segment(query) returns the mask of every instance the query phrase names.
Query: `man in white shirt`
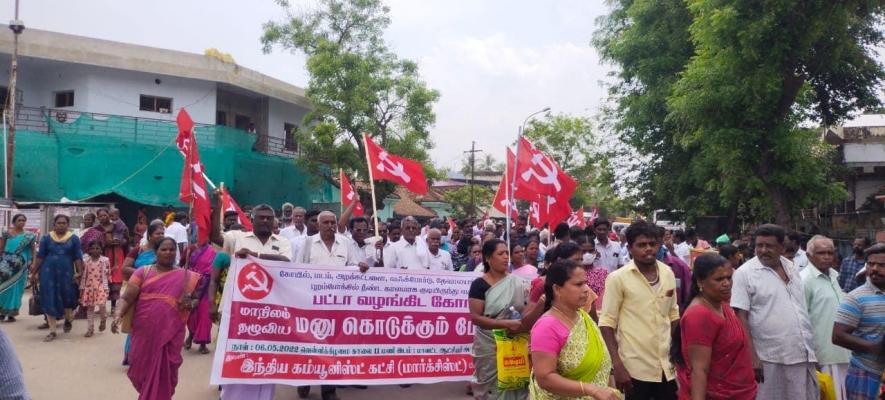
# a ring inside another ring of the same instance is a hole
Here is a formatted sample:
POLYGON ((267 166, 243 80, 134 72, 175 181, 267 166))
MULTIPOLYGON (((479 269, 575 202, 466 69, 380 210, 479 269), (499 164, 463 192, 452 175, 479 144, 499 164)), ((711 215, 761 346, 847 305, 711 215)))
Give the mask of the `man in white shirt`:
POLYGON ((675 245, 674 252, 676 257, 680 258, 686 265, 690 265, 690 261, 691 245, 687 241, 686 234, 681 230, 677 230, 673 235, 675 245))
POLYGON ((402 236, 400 240, 392 244, 387 250, 384 255, 384 265, 389 268, 408 269, 430 269, 429 259, 430 254, 425 243, 417 239, 420 227, 417 221, 414 217, 409 216, 402 220, 401 226, 402 236))
POLYGON ((331 211, 323 211, 318 216, 318 223, 319 233, 306 238, 304 246, 298 252, 295 261, 301 263, 325 266, 359 266, 364 273, 368 268, 364 254, 344 235, 337 233, 337 217, 331 211))
MULTIPOLYGON (((211 216, 212 228, 210 235, 210 240, 217 245, 222 246, 225 251, 233 257, 242 258, 249 256, 267 260, 288 261, 291 254, 291 250, 289 241, 278 235, 273 234, 275 211, 270 205, 262 204, 253 208, 253 232, 246 232, 235 230, 222 233, 221 218, 221 207, 215 207, 211 216)), ((260 384, 256 385, 240 384, 222 385, 221 400, 239 400, 243 399, 270 400, 274 398, 275 388, 274 384, 260 384)), ((216 190, 217 205, 222 203, 222 191, 216 190)))
POLYGON ((306 234, 307 230, 305 222, 306 218, 306 210, 301 207, 295 207, 292 212, 292 216, 291 223, 280 231, 280 235, 290 240, 306 234))
POLYGON ((304 234, 294 237, 288 239, 291 246, 291 260, 297 260, 297 254, 304 245, 307 238, 312 235, 316 235, 319 231, 318 224, 318 216, 321 211, 319 210, 312 210, 308 212, 307 211, 304 219, 304 234))
POLYGON ((620 257, 621 248, 620 244, 614 241, 610 240, 609 236, 610 228, 610 223, 606 218, 600 217, 595 220, 593 226, 596 237, 595 241, 596 247, 599 257, 595 260, 594 265, 598 267, 602 267, 611 272, 615 271, 622 265, 620 257))
POLYGON ((429 253, 429 269, 434 270, 443 270, 450 271, 454 269, 451 255, 448 251, 440 249, 442 235, 440 230, 436 229, 432 229, 428 232, 427 239, 427 245, 429 253))
POLYGON ((187 213, 179 211, 175 213, 173 222, 165 229, 165 236, 174 239, 177 245, 176 260, 176 265, 183 265, 183 255, 185 254, 188 240, 187 230, 185 226, 188 221, 187 213))
POLYGON ((385 244, 381 237, 368 237, 369 231, 369 221, 363 217, 350 218, 348 229, 351 241, 364 256, 367 264, 370 268, 384 265, 380 265, 381 250, 385 244))

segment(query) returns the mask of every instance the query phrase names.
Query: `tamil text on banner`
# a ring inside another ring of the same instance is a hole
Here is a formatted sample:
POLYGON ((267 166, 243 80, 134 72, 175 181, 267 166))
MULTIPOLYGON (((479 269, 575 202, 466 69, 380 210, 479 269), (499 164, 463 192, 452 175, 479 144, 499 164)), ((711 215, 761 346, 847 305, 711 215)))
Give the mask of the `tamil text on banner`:
POLYGON ((428 383, 469 380, 473 372, 471 350, 474 333, 467 306, 468 289, 475 276, 458 272, 375 269, 362 273, 355 269, 298 265, 250 258, 235 260, 228 275, 223 302, 222 318, 211 378, 211 384, 248 383, 257 384, 272 383, 293 385, 340 384, 385 384, 428 383))

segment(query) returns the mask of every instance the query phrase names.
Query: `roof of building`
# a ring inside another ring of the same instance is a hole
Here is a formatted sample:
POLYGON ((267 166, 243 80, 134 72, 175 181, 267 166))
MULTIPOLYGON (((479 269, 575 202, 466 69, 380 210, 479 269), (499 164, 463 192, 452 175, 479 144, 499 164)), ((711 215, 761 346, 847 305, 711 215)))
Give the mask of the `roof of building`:
MULTIPOLYGON (((53 60, 125 70, 151 73, 225 83, 307 108, 311 106, 304 89, 233 63, 226 62, 216 57, 165 49, 28 28, 19 36, 19 56, 53 60)), ((12 54, 13 49, 13 34, 7 25, 0 25, 0 53, 12 54)))
POLYGON ((863 114, 845 122, 840 126, 829 127, 824 130, 823 135, 823 139, 828 143, 836 145, 840 145, 847 142, 860 143, 881 143, 885 142, 885 114, 863 114))
POLYGON ((436 217, 437 215, 434 211, 422 206, 413 199, 414 195, 404 188, 398 187, 395 192, 399 200, 394 206, 393 210, 396 215, 403 216, 426 217, 436 217))

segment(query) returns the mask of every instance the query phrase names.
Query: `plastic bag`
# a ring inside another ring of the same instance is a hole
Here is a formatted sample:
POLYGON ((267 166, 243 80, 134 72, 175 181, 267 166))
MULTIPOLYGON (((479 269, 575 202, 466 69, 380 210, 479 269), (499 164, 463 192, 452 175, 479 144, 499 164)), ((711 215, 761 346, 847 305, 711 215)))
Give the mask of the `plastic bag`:
POLYGON ((496 342, 497 376, 497 390, 516 390, 526 388, 529 382, 530 376, 529 353, 529 338, 528 334, 520 334, 513 336, 508 336, 505 329, 494 329, 493 332, 496 342))

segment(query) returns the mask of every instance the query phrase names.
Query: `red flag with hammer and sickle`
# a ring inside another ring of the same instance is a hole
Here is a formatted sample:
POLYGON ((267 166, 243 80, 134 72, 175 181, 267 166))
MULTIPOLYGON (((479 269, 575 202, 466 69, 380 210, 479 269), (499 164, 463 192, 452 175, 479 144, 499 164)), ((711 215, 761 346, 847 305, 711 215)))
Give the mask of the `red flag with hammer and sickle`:
POLYGON ((401 185, 416 194, 427 194, 428 190, 427 180, 424 174, 422 165, 417 161, 397 156, 390 154, 384 149, 378 145, 369 137, 367 133, 363 134, 367 151, 368 163, 375 180, 387 180, 401 185))
POLYGON ((577 182, 563 171, 555 161, 539 150, 525 138, 520 138, 519 142, 518 157, 516 164, 516 192, 517 198, 530 197, 525 200, 535 200, 531 194, 552 196, 556 198, 558 203, 567 203, 574 193, 577 187, 577 182))
POLYGON ((248 216, 242 210, 236 201, 232 197, 229 193, 226 188, 222 188, 222 208, 223 212, 234 211, 238 214, 238 223, 244 226, 248 232, 253 230, 252 223, 248 216))
POLYGON ((179 131, 176 141, 178 149, 184 156, 184 163, 179 197, 182 202, 192 205, 192 221, 197 229, 197 244, 204 244, 208 239, 210 231, 211 205, 207 191, 194 130, 194 123, 185 109, 181 109, 177 117, 177 123, 179 131))
POLYGON ((577 226, 581 228, 585 228, 584 208, 583 206, 569 216, 568 223, 570 227, 577 226))
POLYGON ((351 204, 356 203, 352 212, 353 217, 361 217, 365 215, 364 209, 355 190, 342 170, 340 173, 340 191, 341 203, 345 208, 350 206, 351 204))

